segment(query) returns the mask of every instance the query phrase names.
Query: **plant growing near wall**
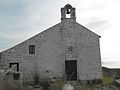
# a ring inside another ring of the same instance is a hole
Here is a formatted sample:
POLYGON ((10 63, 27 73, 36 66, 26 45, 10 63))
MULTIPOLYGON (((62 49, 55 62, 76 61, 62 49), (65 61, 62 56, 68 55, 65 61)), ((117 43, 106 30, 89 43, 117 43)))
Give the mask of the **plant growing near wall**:
POLYGON ((40 81, 40 78, 38 73, 35 73, 33 79, 34 80, 33 83, 35 85, 39 85, 40 81))
POLYGON ((106 85, 113 84, 115 80, 115 77, 113 76, 106 76, 104 77, 103 77, 102 81, 103 85, 106 85))
POLYGON ((48 89, 50 85, 49 80, 46 78, 42 78, 40 81, 40 85, 43 89, 44 90, 48 90, 48 89))
POLYGON ((60 79, 55 82, 57 83, 52 84, 50 88, 50 90, 62 90, 62 88, 65 84, 66 82, 66 78, 64 77, 62 78, 60 78, 60 79))

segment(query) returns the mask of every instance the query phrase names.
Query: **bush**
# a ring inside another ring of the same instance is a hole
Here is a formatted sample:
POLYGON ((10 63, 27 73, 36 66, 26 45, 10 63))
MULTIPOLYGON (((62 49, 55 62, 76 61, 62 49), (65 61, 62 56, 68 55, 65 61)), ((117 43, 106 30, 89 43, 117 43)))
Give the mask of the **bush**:
POLYGON ((35 85, 39 85, 40 81, 40 77, 39 77, 38 73, 35 73, 33 79, 34 80, 33 84, 35 85))
POLYGON ((103 77, 102 81, 103 85, 109 85, 114 83, 115 79, 115 77, 113 76, 106 76, 104 77, 103 77))
POLYGON ((44 90, 48 90, 49 85, 50 87, 49 82, 47 78, 43 78, 42 80, 41 78, 39 85, 40 83, 40 85, 43 89, 44 90))
POLYGON ((64 79, 60 79, 62 80, 57 80, 56 83, 52 84, 51 89, 49 90, 62 90, 62 88, 66 82, 64 79))

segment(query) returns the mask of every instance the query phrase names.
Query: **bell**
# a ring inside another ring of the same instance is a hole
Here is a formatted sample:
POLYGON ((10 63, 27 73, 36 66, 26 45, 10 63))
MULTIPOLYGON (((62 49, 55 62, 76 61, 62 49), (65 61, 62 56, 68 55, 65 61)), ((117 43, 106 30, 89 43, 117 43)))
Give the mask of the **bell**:
POLYGON ((70 14, 70 9, 67 9, 67 14, 70 14))

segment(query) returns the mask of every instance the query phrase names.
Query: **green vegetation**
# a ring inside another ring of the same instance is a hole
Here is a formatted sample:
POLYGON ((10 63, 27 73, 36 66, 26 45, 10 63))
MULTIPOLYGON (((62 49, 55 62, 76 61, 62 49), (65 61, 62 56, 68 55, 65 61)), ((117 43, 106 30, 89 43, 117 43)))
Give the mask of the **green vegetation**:
POLYGON ((62 90, 62 88, 66 82, 64 79, 60 79, 62 80, 57 80, 56 83, 52 84, 50 88, 50 90, 62 90))
MULTIPOLYGON (((107 76, 109 77, 105 76, 107 77, 105 77, 102 79, 102 83, 101 84, 89 85, 79 84, 75 85, 73 84, 75 90, 120 90, 120 88, 117 87, 113 84, 115 79, 114 77, 107 76)), ((47 90, 46 87, 48 87, 49 85, 50 84, 50 87, 48 90, 62 90, 62 88, 65 84, 67 81, 63 79, 60 79, 55 82, 57 83, 50 83, 52 84, 49 83, 48 79, 47 79, 43 78, 45 79, 40 79, 39 84, 40 85, 36 84, 39 86, 43 87, 44 90, 47 90)), ((0 90, 34 90, 34 87, 36 86, 29 86, 28 84, 24 84, 20 87, 15 88, 15 87, 8 86, 9 84, 7 86, 7 82, 6 84, 0 86, 0 90)))
POLYGON ((44 90, 48 90, 49 85, 50 87, 49 80, 46 78, 44 78, 40 80, 39 87, 40 85, 43 89, 44 90))
MULTIPOLYGON (((14 80, 12 80, 8 82, 9 81, 5 81, 2 83, 0 83, 0 90, 35 90, 35 88, 40 87, 44 88, 39 90, 62 90, 62 88, 67 82, 65 78, 60 78, 55 80, 57 81, 55 83, 51 83, 49 79, 45 78, 40 78, 40 77, 36 72, 33 78, 34 80, 32 84, 26 83, 24 82, 21 84, 14 80)), ((116 79, 116 78, 120 77, 120 71, 118 69, 114 70, 105 68, 103 68, 103 76, 102 83, 100 84, 94 84, 90 85, 80 84, 79 83, 75 84, 72 82, 72 86, 74 87, 74 90, 120 90, 120 87, 116 87, 114 83, 116 79)))
POLYGON ((39 85, 40 81, 40 77, 39 77, 38 73, 35 73, 33 77, 33 85, 39 85))
POLYGON ((120 89, 116 87, 113 85, 93 85, 95 86, 87 85, 79 85, 75 87, 75 90, 120 90, 120 89))
POLYGON ((102 80, 102 84, 105 85, 112 85, 115 81, 115 76, 110 76, 112 77, 108 76, 104 76, 102 80))

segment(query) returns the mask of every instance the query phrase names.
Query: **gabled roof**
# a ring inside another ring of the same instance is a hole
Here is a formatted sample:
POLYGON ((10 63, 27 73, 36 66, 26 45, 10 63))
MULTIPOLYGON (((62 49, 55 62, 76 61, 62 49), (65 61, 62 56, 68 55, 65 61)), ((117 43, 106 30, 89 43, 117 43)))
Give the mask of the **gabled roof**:
POLYGON ((54 25, 47 29, 39 33, 28 39, 12 47, 6 50, 1 51, 0 53, 2 53, 9 50, 14 48, 22 44, 27 41, 36 37, 39 35, 40 35, 45 32, 49 30, 49 29, 57 26, 61 24, 62 23, 57 23, 59 24, 54 25))
POLYGON ((77 24, 84 28, 88 31, 92 33, 100 38, 101 38, 101 36, 95 33, 89 29, 82 25, 76 22, 76 24, 77 24))

